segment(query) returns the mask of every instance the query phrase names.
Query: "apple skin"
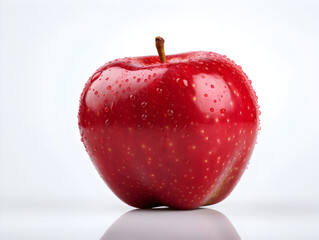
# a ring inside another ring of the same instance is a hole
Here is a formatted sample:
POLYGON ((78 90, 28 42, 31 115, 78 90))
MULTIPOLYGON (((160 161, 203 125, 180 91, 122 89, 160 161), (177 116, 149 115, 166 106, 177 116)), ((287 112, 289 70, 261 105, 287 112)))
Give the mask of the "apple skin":
POLYGON ((259 124, 259 108, 256 95, 247 76, 240 67, 226 57, 216 53, 199 51, 166 56, 167 62, 161 63, 158 56, 152 56, 117 59, 105 64, 97 70, 87 82, 81 95, 78 119, 81 138, 88 153, 100 176, 114 193, 127 204, 139 208, 149 208, 159 206, 166 206, 177 209, 192 209, 205 205, 215 204, 226 198, 236 185, 246 168, 255 145, 259 124))

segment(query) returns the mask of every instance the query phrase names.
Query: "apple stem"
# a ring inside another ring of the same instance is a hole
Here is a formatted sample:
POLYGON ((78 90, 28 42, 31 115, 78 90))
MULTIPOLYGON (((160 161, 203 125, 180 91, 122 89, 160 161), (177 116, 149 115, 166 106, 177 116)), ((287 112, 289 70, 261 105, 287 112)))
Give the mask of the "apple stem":
POLYGON ((159 36, 158 35, 155 39, 155 43, 157 50, 159 56, 162 63, 166 62, 166 58, 164 48, 164 42, 165 42, 163 38, 159 36))

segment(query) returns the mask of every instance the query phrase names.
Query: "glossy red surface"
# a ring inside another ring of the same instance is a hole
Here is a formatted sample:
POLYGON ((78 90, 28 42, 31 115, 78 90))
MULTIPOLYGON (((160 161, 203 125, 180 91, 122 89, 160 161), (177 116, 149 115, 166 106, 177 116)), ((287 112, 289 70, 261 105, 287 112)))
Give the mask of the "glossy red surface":
POLYGON ((80 101, 79 126, 83 143, 90 157, 101 177, 115 194, 126 203, 135 207, 144 208, 164 205, 180 209, 190 209, 219 202, 228 196, 239 180, 247 165, 255 144, 259 124, 257 98, 250 81, 240 67, 224 56, 209 52, 190 52, 181 54, 167 56, 167 62, 161 64, 158 56, 153 56, 119 59, 107 63, 97 70, 85 85, 80 101))

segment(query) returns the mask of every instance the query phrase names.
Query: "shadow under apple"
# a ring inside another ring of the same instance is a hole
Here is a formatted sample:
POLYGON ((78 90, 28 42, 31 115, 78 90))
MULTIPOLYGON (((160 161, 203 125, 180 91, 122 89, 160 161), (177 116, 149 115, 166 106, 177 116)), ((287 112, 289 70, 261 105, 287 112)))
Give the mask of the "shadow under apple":
POLYGON ((184 240, 193 239, 207 240, 205 239, 224 240, 235 240, 240 239, 240 237, 231 223, 225 215, 215 210, 203 208, 184 211, 179 210, 163 209, 151 209, 145 210, 139 209, 128 212, 123 215, 112 224, 102 237, 101 240, 123 240, 127 239, 134 240, 139 240, 148 239, 157 240, 161 239, 170 240, 182 239, 184 240))

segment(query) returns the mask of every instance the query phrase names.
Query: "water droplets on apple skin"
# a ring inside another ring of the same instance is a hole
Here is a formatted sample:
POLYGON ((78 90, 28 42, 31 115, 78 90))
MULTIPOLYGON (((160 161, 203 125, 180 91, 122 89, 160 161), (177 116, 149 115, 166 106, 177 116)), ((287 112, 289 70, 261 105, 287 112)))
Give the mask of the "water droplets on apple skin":
POLYGON ((220 108, 220 113, 224 115, 225 113, 226 115, 226 109, 222 108, 221 110, 220 108))
POLYGON ((147 114, 143 114, 142 113, 141 118, 143 121, 147 120, 148 117, 147 114))
MULTIPOLYGON (((260 122, 260 118, 259 117, 261 114, 260 107, 258 103, 258 97, 255 90, 253 89, 252 82, 250 79, 249 80, 247 76, 244 72, 244 74, 246 77, 246 79, 245 80, 248 86, 248 87, 252 93, 253 95, 253 97, 255 101, 256 110, 257 114, 257 122, 258 128, 257 126, 258 132, 261 130, 260 122)), ((241 69, 240 65, 239 67, 238 65, 239 69, 241 69)))
POLYGON ((148 103, 144 101, 144 102, 141 103, 141 107, 144 108, 146 108, 148 104, 148 103))
POLYGON ((131 94, 130 97, 129 95, 130 100, 134 101, 136 98, 135 96, 131 94))
POLYGON ((99 78, 101 76, 102 72, 103 71, 98 71, 100 72, 96 72, 91 78, 91 82, 93 82, 99 78))
POLYGON ((184 89, 188 87, 188 81, 185 79, 181 78, 177 78, 176 81, 177 84, 179 88, 184 89))
POLYGON ((168 109, 167 112, 168 117, 169 116, 173 116, 174 112, 172 109, 168 109))
POLYGON ((161 88, 157 88, 156 91, 158 94, 162 94, 163 93, 163 89, 161 88))

